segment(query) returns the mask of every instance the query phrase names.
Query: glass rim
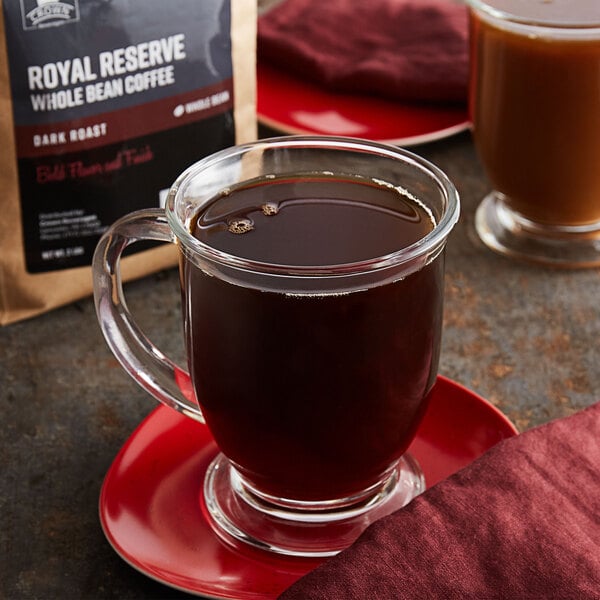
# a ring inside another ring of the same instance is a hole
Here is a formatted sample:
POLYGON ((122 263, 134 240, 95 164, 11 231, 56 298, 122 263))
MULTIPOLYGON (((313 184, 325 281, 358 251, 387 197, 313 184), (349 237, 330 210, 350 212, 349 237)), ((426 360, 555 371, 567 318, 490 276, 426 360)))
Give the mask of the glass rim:
POLYGON ((166 217, 172 232, 188 251, 203 258, 221 265, 256 273, 284 276, 323 277, 357 275, 410 263, 425 255, 430 256, 443 245, 460 215, 460 201, 458 191, 445 173, 431 162, 405 149, 373 141, 347 137, 290 135, 263 139, 226 148, 197 161, 182 173, 170 187, 165 208, 166 217), (445 205, 441 217, 436 223, 432 230, 415 243, 382 256, 358 261, 328 265, 288 265, 248 259, 218 250, 194 237, 179 217, 176 209, 178 202, 182 201, 189 183, 211 168, 252 151, 274 148, 300 148, 358 152, 364 154, 374 154, 384 158, 399 160, 416 168, 425 173, 434 181, 443 197, 445 205))
POLYGON ((541 35, 577 38, 585 37, 600 38, 600 17, 598 21, 580 20, 561 20, 550 18, 537 18, 525 16, 495 7, 487 0, 464 0, 470 8, 497 25, 504 24, 506 28, 511 28, 517 31, 521 30, 531 33, 532 29, 537 31, 541 35))

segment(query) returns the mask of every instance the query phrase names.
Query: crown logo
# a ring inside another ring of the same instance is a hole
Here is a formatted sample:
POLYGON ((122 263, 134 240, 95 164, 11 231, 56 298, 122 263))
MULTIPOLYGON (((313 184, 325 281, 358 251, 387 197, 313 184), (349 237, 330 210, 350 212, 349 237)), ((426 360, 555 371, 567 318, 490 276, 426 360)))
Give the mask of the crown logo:
POLYGON ((20 0, 22 12, 24 29, 36 29, 44 27, 63 24, 79 20, 79 0, 20 0))

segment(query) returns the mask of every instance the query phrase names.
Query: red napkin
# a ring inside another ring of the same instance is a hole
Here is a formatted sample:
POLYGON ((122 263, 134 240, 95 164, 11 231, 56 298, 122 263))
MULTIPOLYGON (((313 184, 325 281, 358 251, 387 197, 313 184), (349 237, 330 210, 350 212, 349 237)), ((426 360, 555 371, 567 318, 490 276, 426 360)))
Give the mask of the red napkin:
POLYGON ((468 73, 468 23, 466 7, 451 0, 285 0, 260 17, 258 24, 258 58, 306 78, 332 91, 374 94, 402 100, 437 102, 466 102, 468 73))
POLYGON ((326 562, 300 580, 282 595, 281 599, 323 600, 448 599, 600 599, 600 407, 599 403, 575 415, 537 428, 500 443, 463 470, 434 486, 402 509, 370 526, 353 546, 326 562))

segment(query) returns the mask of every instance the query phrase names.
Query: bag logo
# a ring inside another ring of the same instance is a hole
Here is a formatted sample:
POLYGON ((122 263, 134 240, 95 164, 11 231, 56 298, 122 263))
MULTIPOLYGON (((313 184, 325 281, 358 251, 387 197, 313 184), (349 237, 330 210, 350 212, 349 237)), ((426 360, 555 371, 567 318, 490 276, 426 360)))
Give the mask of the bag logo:
POLYGON ((79 0, 20 0, 22 13, 23 25, 24 29, 28 30, 60 25, 71 22, 79 21, 79 0))

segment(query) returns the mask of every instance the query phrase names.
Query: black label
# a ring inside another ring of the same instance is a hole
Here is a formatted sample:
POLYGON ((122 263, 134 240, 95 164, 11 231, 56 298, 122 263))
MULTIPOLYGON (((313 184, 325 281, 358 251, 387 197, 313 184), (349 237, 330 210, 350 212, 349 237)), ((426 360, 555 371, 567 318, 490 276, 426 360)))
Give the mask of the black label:
POLYGON ((89 265, 99 236, 119 217, 138 208, 160 206, 172 181, 191 163, 235 142, 229 0, 146 0, 137 3, 124 0, 22 0, 18 3, 3 3, 6 30, 27 270, 33 273, 89 265))

